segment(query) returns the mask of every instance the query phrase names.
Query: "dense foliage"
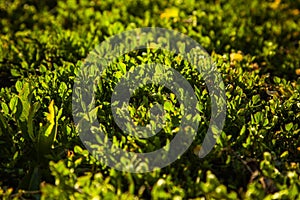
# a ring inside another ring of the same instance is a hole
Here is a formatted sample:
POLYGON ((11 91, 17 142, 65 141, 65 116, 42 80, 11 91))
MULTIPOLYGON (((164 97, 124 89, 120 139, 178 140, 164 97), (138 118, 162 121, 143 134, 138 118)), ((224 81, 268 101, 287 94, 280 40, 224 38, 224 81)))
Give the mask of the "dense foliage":
POLYGON ((298 199, 300 191, 300 119, 300 40, 300 2, 291 0, 260 1, 256 0, 239 1, 233 0, 198 1, 190 0, 96 1, 82 0, 54 1, 20 0, 9 1, 1 0, 0 6, 0 197, 4 199, 16 198, 37 199, 183 199, 298 199), (160 134, 149 142, 124 136, 114 124, 109 110, 110 96, 114 86, 125 71, 136 65, 155 61, 171 66, 180 71, 193 86, 202 106, 203 121, 200 125, 199 135, 186 153, 168 167, 144 174, 133 174, 117 171, 104 165, 89 154, 79 139, 72 116, 72 89, 75 77, 84 60, 93 48, 107 38, 118 33, 136 28, 149 26, 166 28, 179 31, 191 37, 201 44, 210 54, 223 78, 226 89, 227 105, 227 115, 224 129, 212 152, 201 160, 194 154, 198 151, 209 121, 208 91, 197 73, 191 69, 182 61, 162 52, 154 50, 147 53, 137 51, 119 58, 111 66, 104 76, 103 88, 99 91, 97 105, 104 109, 98 110, 99 120, 105 127, 115 143, 133 151, 141 149, 148 151, 158 148, 172 138, 180 119, 177 100, 171 92, 157 86, 147 86, 133 96, 131 112, 133 119, 141 124, 147 123, 148 109, 154 101, 161 101, 168 114, 167 124, 164 130, 165 135, 160 134), (153 92, 157 96, 148 96, 153 92))

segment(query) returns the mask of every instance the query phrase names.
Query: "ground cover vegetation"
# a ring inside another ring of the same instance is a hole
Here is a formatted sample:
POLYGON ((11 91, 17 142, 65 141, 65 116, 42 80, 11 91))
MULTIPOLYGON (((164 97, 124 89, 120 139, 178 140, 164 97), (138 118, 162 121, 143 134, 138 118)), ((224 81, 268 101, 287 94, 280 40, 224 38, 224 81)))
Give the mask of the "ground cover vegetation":
POLYGON ((214 0, 186 0, 100 1, 77 0, 59 1, 18 0, 10 1, 1 0, 0 6, 0 197, 4 199, 181 199, 299 199, 300 187, 300 122, 300 47, 300 19, 299 14, 300 2, 292 0, 258 1, 214 0), (131 100, 130 112, 133 119, 142 125, 147 123, 149 107, 156 101, 161 102, 167 113, 166 125, 163 132, 149 142, 124 135, 115 125, 110 111, 110 94, 121 76, 132 67, 141 64, 156 62, 171 66, 181 73, 192 86, 200 103, 199 107, 202 117, 197 136, 191 146, 178 160, 167 167, 143 174, 134 174, 117 171, 104 165, 93 157, 84 147, 78 136, 72 116, 72 90, 75 77, 88 54, 97 45, 109 37, 124 31, 141 27, 161 27, 181 32, 189 36, 201 44, 211 56, 225 83, 227 111, 225 126, 213 150, 205 158, 200 159, 196 156, 209 123, 210 114, 208 90, 198 74, 179 58, 157 50, 132 52, 116 59, 103 76, 103 81, 98 93, 97 105, 102 108, 98 110, 99 121, 116 144, 132 151, 152 151, 167 143, 176 133, 176 128, 181 121, 178 102, 173 93, 158 86, 146 86, 135 93, 131 100))

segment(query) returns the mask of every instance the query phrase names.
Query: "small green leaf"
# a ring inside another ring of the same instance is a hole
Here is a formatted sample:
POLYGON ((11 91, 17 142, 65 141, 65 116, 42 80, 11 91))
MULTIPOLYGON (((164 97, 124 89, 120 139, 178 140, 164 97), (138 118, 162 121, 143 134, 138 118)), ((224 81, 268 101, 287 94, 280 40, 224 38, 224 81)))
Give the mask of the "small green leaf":
POLYGON ((171 93, 170 94, 170 98, 172 101, 173 102, 174 102, 176 97, 175 94, 171 93))
POLYGON ((18 80, 15 85, 17 92, 20 92, 22 90, 22 86, 23 86, 22 82, 18 80))
POLYGON ((15 96, 10 100, 9 105, 9 106, 12 112, 12 114, 15 114, 17 110, 17 108, 18 100, 19 100, 17 96, 15 96))
POLYGON ((81 153, 83 150, 80 146, 76 145, 74 148, 74 152, 77 153, 81 153))
POLYGON ((288 151, 284 151, 280 156, 280 158, 283 158, 288 156, 289 152, 288 151))
POLYGON ((285 125, 285 127, 286 131, 290 131, 292 129, 293 125, 293 123, 291 122, 285 125))
POLYGON ((68 90, 66 83, 65 82, 61 82, 59 88, 59 92, 62 93, 66 92, 67 88, 68 90))
POLYGON ((4 113, 5 114, 9 114, 9 109, 6 103, 2 102, 1 101, 1 106, 4 113))
POLYGON ((276 84, 279 84, 281 80, 279 77, 275 76, 273 79, 276 84))
POLYGON ((121 70, 122 74, 125 74, 126 72, 126 64, 122 63, 119 63, 119 69, 121 70))
POLYGON ((260 100, 260 95, 254 95, 253 97, 252 95, 252 100, 253 104, 257 104, 260 100))
POLYGON ((22 75, 20 73, 19 70, 15 69, 11 69, 11 75, 15 77, 18 77, 22 75))
POLYGON ((244 124, 240 132, 240 135, 243 135, 244 134, 246 130, 246 126, 244 124))
POLYGON ((168 111, 174 110, 173 109, 173 104, 169 101, 165 101, 164 104, 164 109, 168 111))
POLYGON ((261 122, 262 118, 262 113, 260 112, 258 112, 254 114, 254 117, 255 121, 257 124, 261 122))

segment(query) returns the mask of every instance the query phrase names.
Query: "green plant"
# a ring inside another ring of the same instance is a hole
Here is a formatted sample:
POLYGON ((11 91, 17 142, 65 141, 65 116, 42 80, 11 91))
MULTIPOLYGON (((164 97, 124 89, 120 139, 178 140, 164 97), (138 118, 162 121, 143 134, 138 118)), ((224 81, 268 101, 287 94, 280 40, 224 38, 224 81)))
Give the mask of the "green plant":
POLYGON ((237 1, 231 0, 205 1, 151 0, 137 1, 60 1, 15 0, 10 2, 0 1, 0 196, 4 199, 56 199, 60 197, 64 199, 218 199, 299 199, 300 182, 299 154, 300 148, 299 135, 300 97, 299 62, 299 2, 290 0, 284 1, 237 1), (201 114, 201 120, 196 138, 191 146, 178 160, 167 167, 145 174, 133 174, 116 171, 104 165, 93 157, 84 147, 79 138, 72 117, 72 91, 75 77, 88 53, 104 40, 113 35, 126 30, 147 26, 167 28, 181 32, 193 38, 208 51, 222 76, 226 91, 227 114, 225 126, 221 135, 211 153, 201 160, 196 155, 201 148, 201 144, 209 123, 210 113, 209 92, 201 76, 185 61, 179 56, 157 49, 133 51, 114 60, 101 77, 102 82, 97 85, 96 98, 96 110, 100 127, 112 140, 115 146, 137 152, 152 151, 166 144, 174 137, 181 119, 180 108, 176 95, 165 88, 157 85, 148 85, 136 91, 130 101, 130 114, 136 124, 145 125, 149 122, 149 109, 157 102, 162 104, 167 114, 166 125, 158 135, 148 140, 131 137, 123 133, 115 123, 110 110, 110 97, 115 86, 122 76, 137 65, 155 62, 171 66, 182 74, 192 86, 199 101, 197 108, 201 114))

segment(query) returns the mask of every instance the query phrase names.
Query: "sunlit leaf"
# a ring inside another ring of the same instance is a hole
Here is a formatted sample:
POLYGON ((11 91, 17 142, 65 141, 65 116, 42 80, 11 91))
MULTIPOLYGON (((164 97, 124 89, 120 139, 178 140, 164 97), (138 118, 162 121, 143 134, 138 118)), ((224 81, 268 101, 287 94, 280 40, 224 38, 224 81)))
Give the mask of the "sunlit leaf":
POLYGON ((171 8, 166 8, 162 14, 161 13, 160 18, 164 19, 162 18, 164 18, 168 19, 173 17, 175 18, 179 16, 179 8, 173 7, 171 8))

